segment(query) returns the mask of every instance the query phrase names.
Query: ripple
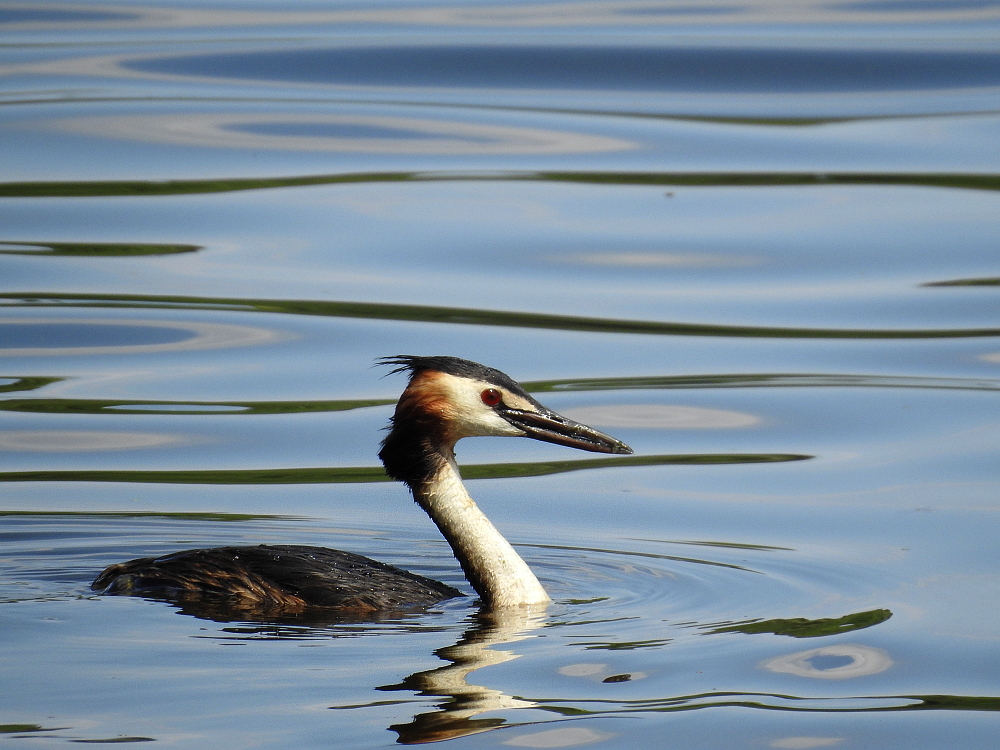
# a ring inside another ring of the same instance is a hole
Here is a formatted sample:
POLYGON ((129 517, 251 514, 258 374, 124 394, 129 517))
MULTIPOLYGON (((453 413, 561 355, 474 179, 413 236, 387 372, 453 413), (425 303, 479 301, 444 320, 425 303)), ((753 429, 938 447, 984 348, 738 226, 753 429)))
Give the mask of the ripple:
MULTIPOLYGON (((179 484, 291 484, 391 482, 381 466, 352 467, 277 468, 271 469, 143 470, 56 470, 0 472, 0 482, 22 482, 31 481, 160 483, 179 484)), ((812 456, 789 454, 689 454, 685 455, 625 456, 620 458, 507 464, 471 464, 463 466, 462 474, 465 479, 541 476, 581 470, 616 467, 668 465, 698 465, 764 463, 807 460, 812 456)))
POLYGON ((557 130, 431 119, 365 115, 267 113, 222 113, 188 114, 173 113, 169 115, 145 115, 67 119, 55 122, 53 127, 77 133, 158 143, 204 147, 381 154, 464 155, 562 154, 618 151, 636 148, 636 144, 622 139, 557 130))
POLYGON ((139 256, 168 255, 200 251, 203 246, 178 244, 100 243, 68 242, 16 242, 0 241, 0 254, 46 256, 134 257, 139 256))
POLYGON ((581 727, 566 727, 519 735, 503 742, 502 744, 516 747, 539 748, 555 748, 575 746, 597 742, 612 738, 614 735, 581 727))
POLYGON ((0 449, 11 451, 30 452, 59 452, 122 451, 155 447, 191 441, 189 437, 163 433, 96 431, 42 430, 22 430, 20 431, 0 431, 0 449))
POLYGON ((148 512, 97 512, 41 513, 0 511, 0 542, 4 547, 3 573, 0 577, 0 600, 68 598, 91 595, 89 585, 99 571, 111 563, 142 557, 160 555, 186 548, 267 543, 310 544, 356 550, 396 565, 455 584, 464 585, 461 573, 445 542, 430 544, 404 527, 366 528, 339 527, 289 517, 235 514, 148 512))
MULTIPOLYGON (((563 183, 718 187, 737 186, 880 185, 899 185, 994 191, 1000 190, 1000 176, 993 174, 943 173, 874 173, 756 172, 751 174, 739 172, 718 173, 704 172, 572 172, 493 170, 358 172, 282 177, 264 177, 204 179, 87 181, 51 182, 40 181, 0 183, 0 197, 48 197, 164 195, 218 193, 302 186, 397 182, 401 180, 428 182, 461 180, 466 181, 494 181, 498 179, 563 183)), ((818 118, 798 118, 792 125, 817 125, 826 121, 818 118)), ((755 117, 752 124, 787 125, 787 120, 764 120, 755 117)))
POLYGON ((773 672, 791 674, 804 677, 835 680, 853 678, 880 673, 890 668, 894 662, 885 651, 873 647, 855 644, 838 644, 773 658, 760 663, 762 667, 773 672))
MULTIPOLYGON (((277 517, 216 514, 150 513, 7 513, 1 514, 0 538, 7 552, 7 570, 13 565, 17 572, 5 581, 22 581, 14 590, 43 597, 65 590, 66 571, 80 571, 70 576, 83 591, 98 570, 113 562, 201 546, 270 543, 316 544, 354 550, 468 590, 460 569, 443 540, 427 544, 420 532, 435 533, 429 528, 414 532, 410 527, 389 523, 373 528, 355 528, 347 524, 333 528, 320 522, 277 517), (57 581, 55 589, 45 581, 57 581)), ((649 623, 674 613, 707 621, 757 600, 768 601, 771 593, 787 594, 789 583, 729 562, 718 548, 708 548, 720 556, 703 559, 631 550, 531 544, 517 546, 558 603, 550 613, 550 626, 590 650, 630 650, 656 647, 669 640, 686 635, 697 638, 701 631, 674 626, 669 634, 657 626, 657 639, 650 639, 649 623), (607 638, 587 627, 604 621, 618 623, 607 638)), ((761 552, 759 562, 766 564, 768 552, 761 552)), ((791 586, 805 586, 806 582, 792 582, 791 586)), ((747 551, 732 550, 737 557, 747 551)))
POLYGON ((104 6, 90 10, 69 9, 64 3, 38 2, 28 6, 3 9, 0 22, 11 30, 108 29, 178 29, 232 27, 272 27, 293 26, 346 25, 352 29, 358 25, 391 25, 412 30, 431 27, 531 30, 563 27, 626 30, 656 26, 666 29, 693 24, 737 24, 745 29, 791 23, 852 25, 877 22, 927 23, 989 22, 998 16, 994 0, 856 0, 852 2, 831 2, 827 0, 788 0, 764 3, 696 2, 689 0, 564 0, 560 2, 503 4, 436 4, 375 7, 356 6, 333 9, 250 9, 231 10, 217 3, 212 8, 154 7, 131 6, 126 13, 121 8, 104 6))
POLYGON ((748 413, 697 407, 657 404, 614 404, 601 406, 581 407, 563 411, 567 416, 582 423, 605 427, 649 429, 730 429, 750 427, 761 423, 761 417, 748 413))
POLYGON ((142 404, 129 403, 106 405, 100 409, 119 411, 130 413, 136 412, 166 414, 176 413, 191 414, 243 413, 249 412, 251 407, 239 405, 209 404, 162 403, 156 404, 142 404))
POLYGON ((666 268, 736 268, 749 267, 763 264, 765 259, 758 256, 731 255, 712 253, 603 252, 599 253, 575 254, 556 256, 557 260, 600 266, 615 267, 666 268))
MULTIPOLYGON (((691 389, 698 388, 749 388, 766 387, 789 388, 885 388, 1000 391, 1000 380, 991 378, 939 377, 841 374, 752 373, 739 374, 677 375, 546 381, 526 381, 521 384, 531 392, 558 391, 691 389)), ((981 359, 1000 362, 1000 353, 982 355, 981 359)))
POLYGON ((777 739, 769 743, 771 747, 778 748, 782 750, 812 750, 812 748, 827 747, 833 746, 841 743, 846 739, 841 737, 794 736, 777 739))
POLYGON ((96 10, 86 10, 70 9, 61 5, 46 6, 40 3, 35 7, 26 6, 0 8, 0 25, 24 25, 32 28, 57 27, 63 25, 71 25, 78 28, 79 24, 98 24, 103 25, 108 22, 133 21, 143 17, 137 13, 114 12, 107 8, 96 10))
POLYGON ((598 675, 602 673, 606 670, 608 665, 604 663, 575 663, 577 664, 564 665, 557 670, 559 674, 572 677, 590 677, 598 675))
MULTIPOLYGON (((684 613, 684 618, 704 616, 711 612, 736 610, 756 597, 765 598, 773 586, 787 591, 788 582, 770 579, 758 571, 727 560, 655 553, 635 550, 534 544, 516 545, 524 551, 531 567, 536 570, 555 599, 570 605, 573 615, 567 619, 557 618, 560 624, 567 625, 642 619, 647 616, 664 617, 673 613, 684 613)), ((619 638, 576 637, 575 642, 590 649, 629 650, 660 646, 682 634, 660 630, 657 638, 638 637, 626 628, 615 628, 623 635, 619 638)))
POLYGON ((267 328, 189 321, 70 318, 0 318, 0 356, 94 355, 98 354, 151 353, 204 350, 271 344, 296 338, 294 334, 267 328))
MULTIPOLYGON (((233 298, 210 298, 129 294, 99 295, 68 293, 33 295, 6 292, 0 294, 0 300, 9 300, 11 306, 50 307, 66 307, 67 301, 92 306, 122 307, 124 303, 141 307, 169 307, 179 309, 238 309, 242 311, 420 322, 459 325, 478 325, 588 332, 678 336, 709 336, 753 338, 892 340, 1000 337, 1000 328, 881 329, 802 328, 744 325, 729 325, 601 318, 543 313, 403 304, 318 300, 296 300, 233 298)), ((175 325, 196 326, 219 326, 215 324, 184 323, 175 325)), ((260 337, 265 329, 241 329, 245 332, 255 331, 260 337)), ((172 325, 157 320, 152 325, 172 325)), ((266 330, 271 337, 281 334, 266 330)))
POLYGON ((560 92, 590 90, 622 92, 775 93, 921 91, 1000 85, 1000 55, 993 51, 966 51, 802 48, 796 49, 681 45, 669 47, 609 45, 443 44, 401 45, 342 47, 123 59, 118 64, 127 71, 175 76, 353 86, 408 88, 522 89, 560 92))

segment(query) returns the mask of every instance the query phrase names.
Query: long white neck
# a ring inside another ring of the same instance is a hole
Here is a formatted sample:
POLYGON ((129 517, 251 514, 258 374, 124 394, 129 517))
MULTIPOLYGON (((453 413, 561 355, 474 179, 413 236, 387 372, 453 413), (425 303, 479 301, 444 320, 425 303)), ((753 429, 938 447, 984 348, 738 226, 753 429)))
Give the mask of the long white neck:
POLYGON ((416 500, 430 516, 450 544, 468 579, 487 607, 494 608, 546 603, 551 600, 528 566, 473 501, 464 486, 453 455, 442 463, 431 479, 424 482, 414 492, 416 500))

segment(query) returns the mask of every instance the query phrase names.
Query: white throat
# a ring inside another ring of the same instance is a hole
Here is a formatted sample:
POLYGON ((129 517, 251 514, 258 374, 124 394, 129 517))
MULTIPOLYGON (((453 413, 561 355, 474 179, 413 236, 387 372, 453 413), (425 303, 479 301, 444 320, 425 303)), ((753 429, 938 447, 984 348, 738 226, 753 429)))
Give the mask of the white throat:
POLYGON ((450 544, 468 579, 480 595, 486 607, 495 608, 548 603, 550 598, 529 567, 474 502, 465 488, 453 455, 443 462, 433 477, 422 485, 415 498, 436 524, 450 544))

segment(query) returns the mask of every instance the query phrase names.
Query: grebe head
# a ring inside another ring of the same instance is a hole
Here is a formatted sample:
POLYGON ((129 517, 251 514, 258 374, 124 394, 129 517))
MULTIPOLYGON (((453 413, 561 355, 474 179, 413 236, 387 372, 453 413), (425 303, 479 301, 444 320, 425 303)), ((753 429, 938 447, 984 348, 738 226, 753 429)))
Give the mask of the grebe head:
POLYGON ((456 357, 399 355, 381 359, 379 363, 398 366, 392 372, 411 371, 410 382, 399 400, 392 425, 393 432, 421 430, 438 446, 450 448, 462 437, 483 436, 526 437, 594 452, 631 455, 632 449, 621 441, 556 413, 532 398, 517 382, 501 371, 456 357))

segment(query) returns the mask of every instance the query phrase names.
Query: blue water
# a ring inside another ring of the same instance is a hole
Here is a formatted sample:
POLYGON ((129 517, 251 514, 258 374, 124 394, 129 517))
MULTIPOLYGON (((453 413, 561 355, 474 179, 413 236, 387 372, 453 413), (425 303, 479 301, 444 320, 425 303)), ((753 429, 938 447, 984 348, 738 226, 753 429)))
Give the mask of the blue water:
POLYGON ((209 0, 181 4, 0 3, 0 481, 0 736, 9 747, 61 747, 67 743, 156 742, 184 748, 366 748, 437 741, 461 747, 742 748, 992 748, 999 728, 997 520, 1000 371, 1000 150, 1000 3, 991 0, 835 2, 698 1, 277 3, 209 0), (629 442, 637 455, 593 463, 594 455, 528 440, 465 439, 458 449, 472 495, 533 568, 555 601, 543 611, 486 617, 432 522, 378 469, 377 448, 404 379, 373 366, 377 357, 405 353, 461 356, 505 370, 548 406, 629 442), (109 563, 191 547, 268 542, 324 545, 359 552, 447 582, 471 596, 375 623, 316 616, 287 620, 225 621, 152 600, 95 596, 88 584, 109 563))

